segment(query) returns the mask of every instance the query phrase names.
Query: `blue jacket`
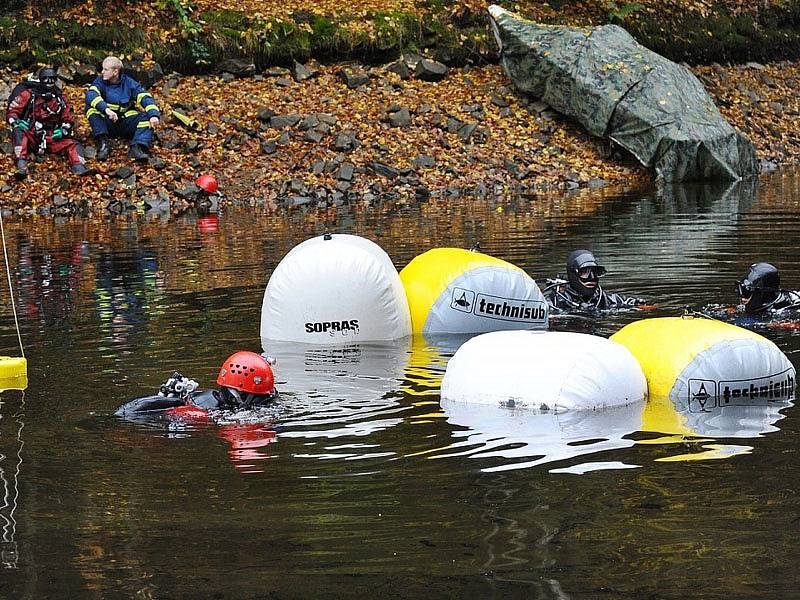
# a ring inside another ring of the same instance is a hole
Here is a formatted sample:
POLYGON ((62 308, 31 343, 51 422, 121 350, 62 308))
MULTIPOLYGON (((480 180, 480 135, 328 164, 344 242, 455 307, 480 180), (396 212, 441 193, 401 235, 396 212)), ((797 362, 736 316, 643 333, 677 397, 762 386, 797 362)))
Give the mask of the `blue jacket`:
POLYGON ((99 115, 105 117, 105 109, 110 108, 122 118, 134 116, 140 113, 139 108, 150 116, 160 117, 160 112, 151 94, 145 90, 138 82, 126 74, 122 74, 117 84, 108 83, 98 76, 86 92, 86 116, 99 115))

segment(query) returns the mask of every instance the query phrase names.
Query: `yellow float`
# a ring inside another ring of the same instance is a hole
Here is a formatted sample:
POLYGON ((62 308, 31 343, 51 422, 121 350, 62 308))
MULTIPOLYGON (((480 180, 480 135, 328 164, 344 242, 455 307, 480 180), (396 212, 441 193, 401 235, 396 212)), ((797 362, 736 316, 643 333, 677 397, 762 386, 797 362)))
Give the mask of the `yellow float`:
POLYGON ((457 248, 435 248, 415 257, 399 274, 405 290, 411 314, 413 334, 467 334, 516 329, 546 329, 548 322, 548 306, 535 281, 520 268, 506 261, 484 254, 457 248))
POLYGON ((0 390, 13 389, 26 389, 28 384, 27 377, 27 360, 23 357, 0 356, 0 390))
POLYGON ((702 410, 758 399, 784 399, 794 397, 795 369, 787 357, 773 342, 752 331, 713 319, 688 317, 665 317, 637 321, 626 326, 610 338, 626 347, 638 360, 647 378, 649 397, 668 397, 674 400, 683 400, 702 410))

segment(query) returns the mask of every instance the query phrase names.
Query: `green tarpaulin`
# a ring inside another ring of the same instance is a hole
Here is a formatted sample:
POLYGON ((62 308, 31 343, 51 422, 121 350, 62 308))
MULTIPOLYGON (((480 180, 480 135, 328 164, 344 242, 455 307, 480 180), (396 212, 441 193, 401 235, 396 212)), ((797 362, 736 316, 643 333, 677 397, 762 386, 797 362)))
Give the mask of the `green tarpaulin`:
POLYGON ((699 81, 689 70, 643 47, 622 28, 612 25, 589 28, 550 26, 529 22, 493 4, 489 9, 494 33, 501 49, 501 63, 518 89, 538 98, 559 112, 575 119, 592 134, 610 139, 629 151, 644 165, 654 168, 657 179, 667 181, 710 180, 735 180, 756 174, 758 170, 754 146, 724 119, 699 81))

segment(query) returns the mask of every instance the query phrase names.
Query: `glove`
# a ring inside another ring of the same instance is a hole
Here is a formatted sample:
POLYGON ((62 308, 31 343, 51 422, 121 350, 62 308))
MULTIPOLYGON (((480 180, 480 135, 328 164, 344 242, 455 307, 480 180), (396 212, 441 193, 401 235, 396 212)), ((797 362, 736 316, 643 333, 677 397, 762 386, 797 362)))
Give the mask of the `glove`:
POLYGON ((60 140, 65 137, 67 136, 67 132, 63 129, 62 128, 58 128, 53 131, 52 138, 54 140, 60 140))
POLYGON ((13 125, 12 125, 14 129, 24 131, 28 131, 31 125, 28 121, 21 119, 17 119, 19 120, 14 121, 13 125))

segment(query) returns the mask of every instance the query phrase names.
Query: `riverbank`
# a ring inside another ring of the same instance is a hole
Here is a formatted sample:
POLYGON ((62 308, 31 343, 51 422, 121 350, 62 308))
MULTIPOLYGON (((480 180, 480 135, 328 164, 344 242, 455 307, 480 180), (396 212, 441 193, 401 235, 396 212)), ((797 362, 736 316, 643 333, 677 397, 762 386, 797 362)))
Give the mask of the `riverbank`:
MULTIPOLYGON (((634 187, 651 182, 651 173, 608 142, 594 138, 535 99, 518 94, 496 61, 496 50, 486 28, 484 2, 453 4, 399 0, 378 6, 368 0, 347 3, 347 9, 311 1, 303 13, 289 1, 279 14, 274 7, 249 13, 247 2, 229 6, 221 0, 203 0, 190 7, 178 2, 168 9, 131 2, 104 18, 101 6, 90 3, 60 10, 29 6, 0 24, 0 42, 9 46, 0 61, 16 58, 22 65, 51 59, 53 53, 90 60, 109 51, 131 50, 140 68, 153 68, 155 56, 172 65, 187 61, 186 44, 201 42, 206 51, 189 70, 213 70, 205 74, 160 73, 151 89, 165 116, 148 165, 134 164, 126 158, 126 144, 119 144, 109 161, 97 163, 85 118, 79 116, 78 138, 86 144, 88 164, 98 172, 91 178, 73 177, 61 157, 47 156, 35 163, 26 182, 15 181, 9 143, 5 145, 0 186, 0 200, 5 208, 21 214, 34 212, 79 213, 91 210, 136 211, 153 207, 178 213, 191 205, 196 191, 191 184, 202 172, 216 176, 228 201, 279 208, 329 209, 346 204, 404 204, 465 195, 537 195, 579 188, 634 187), (16 18, 26 18, 27 27, 46 32, 57 15, 65 30, 44 49, 42 37, 10 48, 23 32, 16 18), (415 75, 413 66, 423 56, 448 62, 447 73, 429 77, 415 75), (197 121, 191 130, 170 116, 175 109, 197 121), (339 62, 328 64, 307 56, 316 54, 321 60, 335 55, 339 62), (168 23, 169 10, 178 10, 179 20, 168 23), (366 58, 387 58, 387 63, 364 62, 366 58), (130 33, 118 39, 127 19, 130 33), (292 58, 288 68, 274 64, 292 58), (457 51, 448 41, 458 40, 457 51)), ((762 169, 768 170, 800 160, 800 138, 794 125, 800 112, 800 62, 781 62, 691 67, 711 94, 723 115, 754 142, 762 169)), ((520 12, 546 22, 595 23, 611 20, 640 31, 665 3, 649 0, 641 4, 582 3, 580 12, 566 6, 520 3, 520 12)), ((724 15, 769 21, 772 4, 712 6, 701 2, 684 8, 686 14, 715 23, 724 15)), ((78 113, 82 113, 85 87, 78 77, 64 91, 78 113)), ((14 69, 0 73, 7 91, 27 72, 14 69)), ((669 6, 665 28, 676 27, 681 2, 669 6)), ((688 42, 688 31, 675 39, 677 48, 688 42)), ((695 41, 695 50, 708 47, 695 41)))
MULTIPOLYGON (((271 68, 268 73, 246 78, 170 75, 152 89, 165 115, 177 109, 197 120, 200 131, 192 131, 166 116, 148 165, 137 165, 126 159, 126 144, 120 143, 108 161, 97 163, 86 123, 81 117, 78 135, 87 145, 88 164, 99 171, 93 178, 72 177, 64 160, 49 154, 33 166, 27 182, 14 181, 12 156, 4 155, 0 189, 3 206, 24 214, 45 206, 58 212, 95 209, 143 210, 152 205, 178 212, 188 206, 193 193, 191 183, 201 172, 215 175, 229 200, 248 204, 322 209, 353 202, 363 204, 416 202, 441 197, 523 194, 529 196, 578 187, 635 186, 650 182, 651 173, 629 158, 538 102, 516 93, 500 67, 494 65, 453 69, 443 81, 431 82, 403 77, 382 67, 365 68, 355 64, 326 66, 308 62, 307 78, 296 82, 289 70, 271 68)), ((795 125, 800 109, 796 90, 800 81, 800 63, 754 64, 739 66, 711 66, 694 68, 726 118, 753 140, 763 169, 799 162, 800 138, 795 125)), ((69 85, 65 93, 75 106, 82 107, 83 88, 69 85)))

